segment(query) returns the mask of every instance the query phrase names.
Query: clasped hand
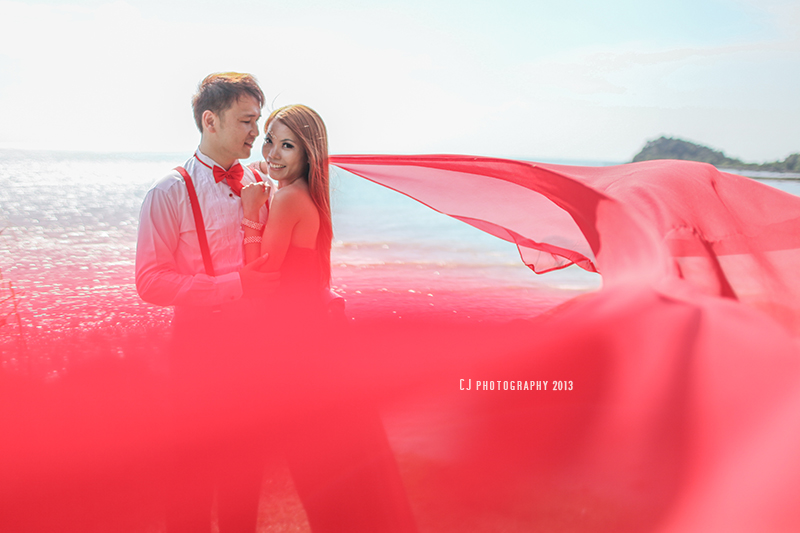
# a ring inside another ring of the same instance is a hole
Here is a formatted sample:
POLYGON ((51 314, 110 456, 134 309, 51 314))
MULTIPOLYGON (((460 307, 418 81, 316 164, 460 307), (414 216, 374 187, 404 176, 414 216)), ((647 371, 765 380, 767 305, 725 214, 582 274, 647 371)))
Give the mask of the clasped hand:
POLYGON ((257 214, 261 208, 269 199, 269 188, 267 184, 263 182, 254 182, 244 186, 241 191, 241 199, 245 217, 250 218, 255 216, 255 221, 258 221, 257 214))

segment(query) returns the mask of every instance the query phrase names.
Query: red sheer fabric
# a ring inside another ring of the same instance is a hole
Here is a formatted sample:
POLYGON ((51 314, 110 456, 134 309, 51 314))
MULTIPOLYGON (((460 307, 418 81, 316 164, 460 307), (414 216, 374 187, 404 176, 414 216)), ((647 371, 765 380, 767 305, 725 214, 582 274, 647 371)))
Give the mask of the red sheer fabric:
POLYGON ((794 331, 800 326, 799 312, 800 280, 796 275, 800 262, 800 199, 742 176, 720 172, 710 165, 681 161, 654 161, 607 167, 578 167, 465 156, 333 156, 330 161, 337 166, 409 196, 437 210, 517 245, 523 261, 539 274, 575 263, 586 270, 602 272, 605 286, 641 282, 668 290, 664 284, 676 279, 688 280, 692 290, 740 300, 762 309, 794 331))
POLYGON ((792 497, 800 486, 800 462, 795 451, 800 443, 800 354, 797 349, 800 244, 800 199, 742 177, 720 172, 708 165, 675 161, 657 161, 603 168, 585 168, 461 156, 335 156, 331 163, 414 198, 437 210, 518 245, 523 261, 538 273, 574 264, 603 274, 604 289, 566 305, 511 336, 521 343, 470 367, 458 365, 463 375, 503 379, 529 375, 573 380, 579 390, 534 399, 505 391, 463 404, 471 423, 465 433, 470 442, 460 472, 450 480, 487 506, 520 512, 511 502, 524 496, 509 487, 528 486, 528 526, 561 529, 571 522, 586 531, 791 531, 800 528, 800 514, 792 497))

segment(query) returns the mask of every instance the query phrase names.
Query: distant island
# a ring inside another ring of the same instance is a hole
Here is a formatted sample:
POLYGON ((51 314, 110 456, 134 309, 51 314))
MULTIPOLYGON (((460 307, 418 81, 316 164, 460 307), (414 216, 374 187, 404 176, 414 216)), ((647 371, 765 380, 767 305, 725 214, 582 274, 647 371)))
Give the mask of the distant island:
POLYGON ((684 140, 666 137, 661 137, 655 140, 648 141, 642 150, 633 158, 632 162, 660 159, 674 159, 695 161, 709 163, 719 168, 739 170, 777 172, 790 173, 800 173, 800 153, 795 153, 789 156, 785 160, 766 163, 762 164, 746 163, 738 159, 729 158, 722 152, 684 140))

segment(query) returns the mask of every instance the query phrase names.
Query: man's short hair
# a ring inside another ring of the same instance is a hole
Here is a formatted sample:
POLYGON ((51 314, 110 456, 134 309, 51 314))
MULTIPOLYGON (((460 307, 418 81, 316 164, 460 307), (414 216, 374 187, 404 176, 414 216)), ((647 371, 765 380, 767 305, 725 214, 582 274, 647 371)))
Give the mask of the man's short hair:
POLYGON ((263 107, 265 98, 255 78, 251 74, 231 72, 209 74, 198 86, 198 89, 192 100, 193 111, 197 127, 201 133, 203 132, 202 123, 202 118, 204 111, 209 110, 218 115, 231 107, 241 96, 250 95, 258 101, 259 107, 263 107))

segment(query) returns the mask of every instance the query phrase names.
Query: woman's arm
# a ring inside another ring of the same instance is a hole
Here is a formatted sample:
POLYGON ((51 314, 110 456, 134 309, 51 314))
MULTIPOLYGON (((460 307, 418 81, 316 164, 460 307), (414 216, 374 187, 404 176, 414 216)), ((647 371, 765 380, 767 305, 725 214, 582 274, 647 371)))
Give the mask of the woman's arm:
MULTIPOLYGON (((260 209, 269 200, 269 193, 268 189, 263 182, 247 184, 241 191, 241 196, 244 213, 244 218, 256 225, 260 221, 259 213, 260 209)), ((260 256, 261 243, 259 241, 264 230, 255 229, 246 225, 243 226, 245 242, 244 247, 245 264, 249 264, 255 260, 260 256)))
POLYGON ((270 215, 262 236, 262 242, 259 250, 255 251, 256 245, 250 244, 246 246, 254 249, 247 253, 257 257, 268 253, 269 257, 261 271, 279 271, 288 249, 292 242, 294 230, 303 219, 315 215, 310 210, 314 207, 307 197, 308 193, 304 189, 293 186, 289 186, 276 192, 270 207, 270 215))

